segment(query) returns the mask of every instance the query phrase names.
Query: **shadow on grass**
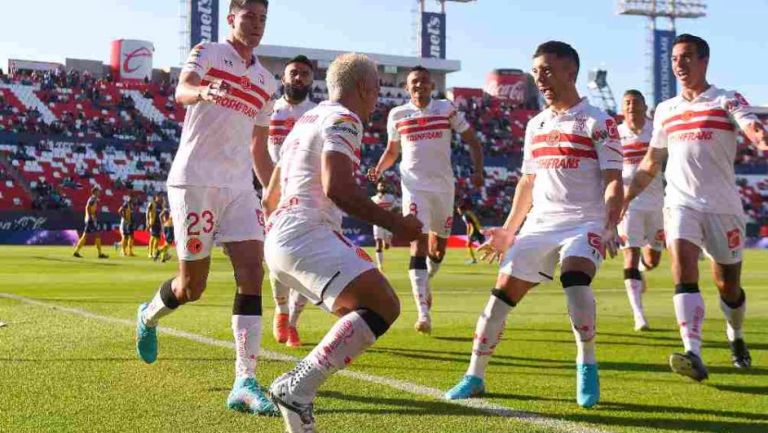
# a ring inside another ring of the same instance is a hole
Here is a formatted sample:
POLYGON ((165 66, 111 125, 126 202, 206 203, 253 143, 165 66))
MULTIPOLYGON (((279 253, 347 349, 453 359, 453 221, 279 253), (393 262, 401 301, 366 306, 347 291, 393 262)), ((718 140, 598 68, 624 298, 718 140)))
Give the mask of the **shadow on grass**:
POLYGON ((88 256, 81 259, 77 258, 61 258, 38 256, 33 256, 30 258, 37 260, 68 263, 71 264, 80 264, 90 266, 96 265, 99 266, 120 266, 120 263, 112 263, 104 261, 103 259, 98 261, 93 261, 87 260, 88 256))

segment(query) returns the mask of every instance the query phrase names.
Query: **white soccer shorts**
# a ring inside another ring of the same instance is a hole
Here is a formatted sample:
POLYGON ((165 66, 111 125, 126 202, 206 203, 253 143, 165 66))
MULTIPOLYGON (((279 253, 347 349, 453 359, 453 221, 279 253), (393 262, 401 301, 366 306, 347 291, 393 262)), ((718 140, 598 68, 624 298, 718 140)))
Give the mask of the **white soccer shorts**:
POLYGON ((268 234, 265 241, 265 260, 270 270, 280 282, 304 295, 311 302, 330 312, 334 311, 336 299, 353 280, 363 273, 376 268, 372 260, 367 253, 341 234, 326 226, 319 226, 302 233, 286 236, 274 228, 268 234))
POLYGON ((664 227, 663 209, 655 210, 628 210, 618 227, 618 232, 622 242, 622 248, 640 248, 648 246, 657 251, 662 251, 664 247, 665 236, 664 227))
POLYGON ((168 199, 174 224, 177 254, 180 260, 189 261, 199 260, 209 256, 214 245, 253 240, 264 241, 264 217, 258 195, 254 190, 238 190, 223 188, 190 186, 180 187, 168 186, 168 199))
POLYGON ((423 233, 427 234, 430 232, 436 233, 438 237, 445 238, 450 237, 453 222, 454 204, 454 191, 444 192, 420 191, 410 191, 403 185, 402 192, 402 211, 404 216, 411 214, 415 215, 423 225, 423 233))
POLYGON ((703 249, 706 255, 719 264, 727 265, 742 262, 745 233, 745 221, 741 215, 716 214, 702 212, 684 207, 673 207, 665 209, 665 226, 668 244, 677 239, 683 239, 693 243, 703 249))
POLYGON ((573 224, 537 228, 532 220, 528 221, 524 225, 511 248, 507 252, 502 260, 499 272, 533 283, 553 280, 555 265, 568 257, 583 257, 592 261, 598 270, 604 258, 605 250, 602 244, 602 235, 605 225, 601 222, 573 224))
POLYGON ((393 234, 385 228, 378 226, 373 225, 373 235, 374 239, 381 239, 388 243, 392 241, 393 234))

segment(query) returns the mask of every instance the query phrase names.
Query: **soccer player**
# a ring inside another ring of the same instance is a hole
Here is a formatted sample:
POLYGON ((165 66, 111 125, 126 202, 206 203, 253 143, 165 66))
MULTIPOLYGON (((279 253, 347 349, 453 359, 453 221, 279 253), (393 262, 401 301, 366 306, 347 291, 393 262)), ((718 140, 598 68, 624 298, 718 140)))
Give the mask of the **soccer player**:
POLYGON ((156 260, 159 256, 159 244, 162 232, 162 223, 160 218, 160 214, 162 205, 162 196, 158 193, 156 193, 147 205, 145 219, 147 231, 149 232, 150 236, 148 248, 148 257, 156 260))
MULTIPOLYGON (((651 270, 658 266, 664 246, 663 209, 663 185, 660 173, 642 194, 631 203, 618 228, 624 257, 624 275, 625 287, 634 318, 634 330, 644 331, 649 329, 643 307, 642 296, 646 289, 645 281, 641 270, 651 270)), ((622 175, 625 188, 631 183, 632 178, 648 149, 653 127, 651 121, 647 119, 647 107, 644 96, 637 90, 627 90, 622 99, 622 110, 625 120, 618 128, 624 156, 624 163, 622 175)))
POLYGON ((231 0, 226 20, 231 30, 224 43, 202 43, 194 48, 182 70, 176 90, 176 101, 188 106, 179 147, 167 180, 170 210, 174 223, 179 269, 177 275, 162 283, 151 302, 139 306, 137 321, 137 353, 145 363, 154 363, 158 352, 156 330, 159 320, 177 310, 180 305, 198 300, 206 287, 214 244, 223 245, 234 271, 236 287, 231 321, 235 344, 235 380, 227 401, 228 408, 262 414, 276 414, 276 409, 260 389, 255 377, 261 339, 263 256, 264 219, 259 200, 252 183, 253 170, 263 186, 268 183, 273 166, 267 150, 268 127, 277 85, 271 72, 262 66, 253 51, 259 45, 266 26, 268 0, 231 0))
POLYGON ((732 350, 732 364, 739 369, 751 367, 751 357, 744 339, 743 325, 746 311, 746 296, 740 282, 745 231, 745 222, 741 201, 737 190, 733 165, 737 149, 737 128, 741 129, 759 150, 768 150, 768 134, 756 116, 749 111, 749 105, 739 93, 718 88, 708 82, 706 77, 710 56, 709 46, 703 38, 683 33, 674 40, 671 59, 673 72, 682 86, 681 94, 658 105, 655 113, 653 134, 649 150, 637 171, 627 192, 624 209, 652 182, 666 160, 665 230, 672 263, 672 275, 675 286, 673 301, 685 353, 673 353, 669 360, 673 372, 701 381, 709 376, 701 357, 702 327, 706 308, 699 288, 698 260, 702 248, 711 259, 714 281, 720 295, 720 307, 727 321, 726 334, 732 350))
POLYGON ((555 266, 559 261, 560 275, 577 348, 576 365, 576 402, 583 407, 591 407, 598 403, 600 394, 595 348, 596 326, 596 305, 591 283, 607 251, 613 256, 616 252, 616 226, 619 221, 623 194, 621 172, 623 160, 615 121, 603 111, 590 105, 586 98, 580 98, 576 86, 580 57, 570 45, 555 40, 540 44, 533 56, 532 76, 548 107, 528 122, 525 137, 522 177, 516 188, 511 210, 503 227, 490 229, 486 233, 489 239, 481 249, 485 257, 502 260, 495 287, 485 308, 478 320, 474 336, 471 360, 466 374, 457 385, 445 394, 446 399, 465 399, 485 392, 484 376, 489 360, 503 333, 507 316, 529 290, 541 282, 553 279, 555 266))
POLYGON ((170 210, 165 202, 163 204, 163 209, 160 214, 163 230, 163 234, 165 242, 164 246, 159 251, 159 253, 162 257, 162 262, 164 263, 170 259, 171 257, 168 251, 175 241, 173 219, 170 210))
POLYGON ((422 67, 414 67, 407 76, 406 89, 411 97, 410 103, 391 109, 388 120, 388 144, 376 167, 370 169, 368 174, 369 180, 374 181, 397 161, 402 147, 403 157, 400 166, 402 185, 402 213, 416 215, 423 224, 424 235, 411 244, 411 256, 409 272, 413 295, 418 309, 418 318, 414 327, 420 333, 431 334, 431 320, 430 311, 432 300, 429 279, 436 274, 444 257, 448 237, 451 232, 454 208, 454 180, 451 162, 451 141, 455 130, 468 145, 473 165, 472 183, 479 189, 483 184, 483 157, 482 146, 472 128, 455 106, 448 100, 433 100, 432 93, 436 87, 429 71, 422 67))
POLYGON ((117 211, 120 217, 121 247, 121 254, 124 256, 136 256, 133 252, 134 240, 134 231, 135 229, 133 217, 134 209, 134 202, 133 197, 128 197, 117 211))
POLYGON ((485 243, 485 237, 482 232, 482 227, 478 218, 471 208, 471 204, 466 202, 461 204, 457 207, 457 212, 465 223, 467 236, 466 246, 470 259, 465 263, 470 264, 476 264, 477 262, 474 249, 473 242, 477 241, 479 245, 485 243))
POLYGON ((264 196, 265 211, 270 215, 265 245, 267 263, 280 281, 299 291, 317 305, 338 316, 338 320, 318 345, 291 371, 277 378, 268 391, 284 418, 288 433, 315 433, 313 403, 319 387, 335 372, 345 367, 384 334, 399 315, 399 301, 391 285, 375 267, 366 253, 341 234, 342 212, 375 225, 383 226, 410 242, 421 234, 421 223, 413 216, 404 216, 383 210, 369 199, 356 182, 354 173, 359 165, 364 122, 373 111, 378 98, 379 82, 376 66, 368 57, 358 54, 344 54, 335 59, 328 68, 326 79, 330 98, 303 116, 286 139, 281 159, 264 196))
MULTIPOLYGON (((381 226, 373 225, 373 235, 375 243, 375 250, 378 269, 383 272, 384 256, 383 250, 390 248, 392 237, 392 233, 381 226)), ((370 199, 385 211, 392 211, 395 205, 395 197, 387 191, 387 187, 386 183, 380 180, 377 184, 377 194, 370 199)))
POLYGON ((85 206, 84 219, 85 226, 82 234, 77 243, 73 256, 78 258, 82 258, 80 251, 92 238, 96 248, 99 259, 105 259, 109 256, 102 253, 101 244, 100 230, 97 217, 97 213, 99 201, 99 197, 101 192, 99 186, 94 186, 91 190, 91 194, 85 206))
MULTIPOLYGON (((268 147, 270 155, 274 164, 279 163, 281 147, 286 137, 298 119, 306 112, 317 105, 309 98, 314 76, 314 66, 306 56, 300 55, 288 61, 286 65, 281 79, 284 91, 283 95, 274 105, 274 110, 270 122, 268 147)), ((289 347, 300 347, 301 341, 297 329, 299 317, 306 303, 306 298, 298 292, 292 290, 278 281, 271 272, 269 276, 275 307, 275 313, 273 319, 273 336, 277 342, 284 343, 289 347)))

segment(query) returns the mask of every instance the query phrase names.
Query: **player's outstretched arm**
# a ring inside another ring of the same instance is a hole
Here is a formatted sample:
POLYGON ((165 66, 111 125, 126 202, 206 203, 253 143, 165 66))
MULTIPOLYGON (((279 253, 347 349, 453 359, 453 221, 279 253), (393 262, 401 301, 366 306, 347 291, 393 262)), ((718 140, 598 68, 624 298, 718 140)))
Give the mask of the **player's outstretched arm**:
POLYGON ((514 243, 514 236, 522 225, 532 206, 532 194, 535 178, 535 174, 526 174, 522 176, 515 189, 515 193, 509 214, 504 224, 501 228, 492 228, 485 231, 488 240, 477 249, 482 255, 480 260, 496 261, 500 260, 509 247, 514 243))
POLYGON ((480 188, 484 185, 484 162, 483 147, 473 128, 469 128, 461 134, 461 139, 469 145, 470 155, 473 165, 472 183, 475 187, 480 188))
POLYGON ((383 227, 393 232, 401 235, 409 241, 414 240, 421 234, 421 224, 417 219, 404 217, 382 209, 371 200, 367 195, 357 184, 354 177, 354 163, 348 156, 340 152, 332 151, 324 151, 322 157, 322 167, 321 176, 324 194, 340 209, 350 215, 375 225, 383 227))
POLYGON ((645 190, 659 173, 668 154, 667 148, 650 147, 643 159, 630 184, 624 196, 624 202, 620 217, 622 217, 628 207, 630 202, 645 190))
POLYGON ((256 125, 253 130, 251 144, 250 148, 253 162, 253 169, 258 179, 262 186, 268 185, 274 169, 274 165, 268 152, 268 148, 267 144, 269 131, 268 126, 260 126, 256 125))
POLYGON ((269 183, 265 188, 262 195, 262 206, 266 216, 269 217, 274 212, 278 205, 281 191, 280 182, 280 167, 278 164, 273 171, 269 183))
POLYGON ((175 99, 177 103, 187 106, 200 102, 209 102, 219 95, 226 93, 226 86, 222 83, 218 81, 213 81, 207 85, 201 85, 202 79, 200 75, 193 71, 186 71, 181 73, 175 93, 175 99))
POLYGON ((604 197, 606 212, 606 232, 603 238, 607 251, 611 258, 616 255, 618 248, 618 236, 616 229, 621 217, 622 213, 624 198, 624 190, 621 170, 611 169, 603 170, 603 176, 605 187, 604 197))
POLYGON ((369 169, 367 176, 370 182, 375 182, 380 177, 382 173, 391 167, 398 159, 400 152, 400 140, 392 140, 389 141, 385 150, 375 168, 369 169))

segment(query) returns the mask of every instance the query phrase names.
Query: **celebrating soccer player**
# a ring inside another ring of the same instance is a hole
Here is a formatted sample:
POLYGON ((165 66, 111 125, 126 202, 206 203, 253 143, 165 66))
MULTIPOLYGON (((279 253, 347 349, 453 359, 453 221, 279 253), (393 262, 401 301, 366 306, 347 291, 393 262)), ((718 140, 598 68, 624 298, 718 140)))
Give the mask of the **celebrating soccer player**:
POLYGON ((489 239, 481 250, 493 259, 501 259, 501 267, 489 300, 477 323, 469 368, 461 381, 444 395, 448 399, 463 399, 485 393, 485 370, 504 329, 507 316, 529 290, 541 282, 554 279, 555 264, 560 263, 560 281, 563 287, 576 344, 577 402, 580 406, 591 407, 598 403, 600 394, 595 348, 596 324, 596 305, 591 283, 606 253, 616 254, 615 231, 620 215, 623 193, 621 173, 623 161, 616 124, 611 117, 579 96, 575 85, 579 67, 579 55, 570 45, 556 40, 539 45, 533 56, 532 75, 549 108, 530 120, 526 128, 522 177, 517 185, 510 213, 503 227, 488 230, 489 239))
POLYGON ((288 433, 315 433, 313 405, 319 387, 335 372, 344 368, 387 331, 400 313, 399 301, 391 285, 376 268, 366 253, 341 234, 342 212, 392 231, 408 242, 421 235, 421 223, 413 215, 403 216, 382 209, 370 200, 355 181, 355 172, 359 166, 363 125, 375 107, 379 92, 377 65, 364 55, 345 53, 331 63, 326 79, 330 99, 301 117, 284 142, 281 159, 264 196, 265 209, 270 216, 265 244, 267 264, 278 280, 300 292, 315 304, 337 315, 339 319, 322 340, 293 370, 277 378, 270 387, 270 394, 283 415, 288 433))
POLYGON ((736 186, 734 164, 737 148, 737 128, 742 130, 759 150, 768 150, 768 135, 763 125, 751 111, 747 102, 739 93, 718 88, 708 83, 706 76, 710 57, 709 45, 703 38, 683 33, 674 40, 671 59, 673 72, 682 86, 681 94, 663 102, 656 109, 650 147, 630 185, 625 200, 625 209, 653 181, 667 159, 666 171, 665 224, 667 242, 672 262, 672 275, 675 286, 673 301, 685 353, 673 353, 669 360, 673 372, 701 381, 709 376, 701 357, 702 328, 705 310, 703 298, 700 292, 698 261, 702 248, 712 261, 713 277, 720 295, 720 307, 727 321, 726 334, 731 347, 733 365, 738 368, 751 367, 751 358, 744 339, 743 326, 746 309, 746 296, 741 284, 741 274, 745 229, 745 222, 742 205, 736 186))
POLYGON ((267 18, 268 0, 231 0, 227 17, 230 33, 225 43, 203 43, 193 49, 182 71, 176 91, 176 100, 188 107, 179 148, 172 165, 167 183, 171 214, 174 222, 179 270, 176 276, 162 283, 154 298, 139 307, 137 322, 137 351, 142 360, 152 364, 158 355, 156 328, 160 319, 175 311, 180 305, 198 300, 206 287, 214 243, 223 245, 232 264, 237 288, 232 313, 232 327, 235 343, 235 381, 227 402, 229 408, 263 414, 274 414, 276 409, 263 393, 254 377, 261 340, 262 301, 261 297, 264 226, 260 203, 252 183, 252 168, 262 184, 267 184, 273 168, 267 149, 268 127, 277 85, 271 73, 261 65, 253 51, 261 41, 267 18))
POLYGON ((435 88, 430 72, 422 67, 414 67, 407 76, 406 89, 411 97, 411 101, 390 111, 388 121, 388 144, 376 167, 369 170, 368 176, 373 182, 397 161, 402 146, 403 158, 400 164, 402 187, 402 213, 415 215, 423 224, 424 234, 417 240, 411 243, 411 256, 409 272, 413 295, 418 309, 418 318, 414 328, 419 332, 429 334, 432 328, 430 311, 432 298, 429 279, 436 274, 445 255, 447 239, 451 232, 454 208, 454 179, 451 161, 451 142, 454 131, 458 132, 463 140, 468 143, 473 165, 472 184, 479 189, 483 184, 483 157, 482 146, 469 123, 449 100, 434 100, 431 95, 435 88))

